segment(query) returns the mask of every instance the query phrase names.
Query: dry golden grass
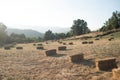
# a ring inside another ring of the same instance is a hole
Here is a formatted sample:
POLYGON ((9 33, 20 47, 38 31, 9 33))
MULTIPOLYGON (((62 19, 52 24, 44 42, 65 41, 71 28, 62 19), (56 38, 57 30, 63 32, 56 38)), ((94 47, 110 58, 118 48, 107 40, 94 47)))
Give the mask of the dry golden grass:
POLYGON ((16 50, 16 48, 12 48, 11 50, 4 50, 2 47, 0 50, 0 80, 113 80, 112 77, 112 73, 110 72, 100 71, 96 71, 95 66, 95 60, 100 58, 112 57, 116 57, 118 62, 118 67, 120 67, 120 40, 118 39, 112 40, 114 41, 109 41, 106 39, 102 39, 98 41, 96 41, 93 39, 91 39, 95 42, 92 44, 82 44, 82 40, 76 40, 62 41, 68 44, 69 42, 73 42, 75 44, 73 45, 66 45, 68 50, 62 51, 57 50, 57 55, 49 57, 46 57, 44 52, 49 49, 58 49, 58 46, 63 46, 63 44, 59 44, 58 42, 49 42, 49 44, 47 44, 44 42, 42 43, 45 49, 46 50, 37 50, 35 45, 34 47, 33 44, 34 43, 28 44, 18 44, 15 46, 22 46, 23 48, 23 50, 16 50), (83 53, 84 55, 84 60, 81 61, 77 63, 73 63, 69 62, 68 57, 69 56, 74 54, 78 54, 79 53, 83 53))

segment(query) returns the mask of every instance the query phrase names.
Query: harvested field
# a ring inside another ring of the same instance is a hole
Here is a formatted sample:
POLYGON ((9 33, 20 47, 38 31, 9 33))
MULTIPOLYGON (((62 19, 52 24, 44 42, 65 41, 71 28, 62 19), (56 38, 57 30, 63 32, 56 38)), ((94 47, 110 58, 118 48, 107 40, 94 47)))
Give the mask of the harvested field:
POLYGON ((56 49, 57 51, 57 54, 58 55, 49 57, 45 56, 45 50, 36 50, 36 47, 33 46, 33 43, 27 44, 18 44, 15 46, 21 46, 25 48, 22 50, 17 50, 16 48, 12 48, 9 50, 4 50, 4 48, 0 48, 0 80, 114 80, 112 77, 112 72, 100 71, 96 71, 95 62, 96 59, 98 59, 110 57, 115 57, 117 62, 117 66, 120 67, 120 40, 118 39, 116 39, 112 41, 108 41, 108 39, 102 39, 97 41, 95 40, 94 39, 94 44, 90 45, 88 44, 84 45, 82 44, 82 40, 76 40, 62 41, 66 43, 72 42, 75 44, 73 45, 66 45, 67 49, 68 50, 62 51, 61 51, 57 50, 58 48, 58 47, 64 45, 57 42, 49 42, 49 44, 47 44, 44 42, 42 43, 46 49, 46 50, 55 49, 56 49), (84 60, 77 63, 73 63, 69 62, 69 56, 72 55, 76 54, 77 53, 83 53, 84 55, 84 60))

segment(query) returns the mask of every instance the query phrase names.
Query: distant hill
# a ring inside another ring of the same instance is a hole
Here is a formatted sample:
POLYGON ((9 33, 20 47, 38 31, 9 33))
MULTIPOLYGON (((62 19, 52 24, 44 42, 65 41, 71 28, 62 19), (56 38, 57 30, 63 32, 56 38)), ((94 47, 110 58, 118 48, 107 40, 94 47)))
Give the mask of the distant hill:
POLYGON ((44 35, 44 34, 34 30, 26 29, 25 30, 19 29, 15 29, 9 28, 8 27, 7 32, 9 36, 11 33, 21 34, 25 34, 25 36, 30 38, 35 37, 43 37, 44 35))
MULTIPOLYGON (((70 28, 66 28, 58 27, 39 27, 39 31, 44 33, 49 30, 50 30, 54 33, 66 33, 70 31, 70 28)), ((37 27, 38 27, 38 26, 37 25, 37 27)))

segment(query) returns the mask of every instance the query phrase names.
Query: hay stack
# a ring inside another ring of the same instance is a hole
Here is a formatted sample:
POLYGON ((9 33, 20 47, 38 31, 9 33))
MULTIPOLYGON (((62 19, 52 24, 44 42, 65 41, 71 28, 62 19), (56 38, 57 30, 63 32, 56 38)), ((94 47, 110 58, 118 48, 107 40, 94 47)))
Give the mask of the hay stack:
POLYGON ((66 50, 66 46, 60 46, 59 48, 58 46, 58 50, 66 50))
POLYGON ((66 45, 66 43, 63 43, 63 45, 66 45))
POLYGON ((53 49, 45 51, 46 56, 48 56, 57 55, 56 50, 57 49, 53 49))
POLYGON ((76 54, 69 57, 69 61, 72 62, 78 62, 84 59, 84 56, 81 52, 80 54, 76 54))
POLYGON ((23 47, 16 47, 16 49, 23 49, 23 47))
POLYGON ((33 46, 36 46, 36 44, 33 44, 33 46))
POLYGON ((102 59, 96 60, 96 68, 98 71, 101 70, 106 71, 114 69, 112 68, 117 68, 116 59, 117 58, 104 58, 106 59, 102 59))
POLYGON ((10 47, 4 47, 5 50, 10 50, 10 47))
POLYGON ((120 68, 116 69, 114 69, 112 70, 113 78, 116 79, 120 80, 120 68))
POLYGON ((87 43, 92 44, 93 44, 93 41, 90 41, 87 43))
POLYGON ((45 48, 41 46, 37 47, 36 48, 36 49, 41 50, 43 50, 45 48))
POLYGON ((73 45, 73 42, 70 42, 69 45, 73 45))
POLYGON ((87 41, 83 41, 82 44, 87 44, 88 42, 87 41))
POLYGON ((48 44, 48 42, 45 43, 48 44))
POLYGON ((38 46, 42 46, 42 44, 37 44, 38 46))
POLYGON ((109 38, 108 41, 110 41, 114 39, 115 38, 109 38))

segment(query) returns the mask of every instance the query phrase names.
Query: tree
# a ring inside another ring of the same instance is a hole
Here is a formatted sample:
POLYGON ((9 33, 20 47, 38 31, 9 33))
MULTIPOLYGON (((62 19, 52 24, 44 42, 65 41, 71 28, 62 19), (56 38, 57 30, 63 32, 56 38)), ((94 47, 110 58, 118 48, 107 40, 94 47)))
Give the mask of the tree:
POLYGON ((46 31, 44 36, 44 40, 53 40, 54 39, 54 35, 51 30, 47 30, 49 31, 46 31))
POLYGON ((72 36, 70 32, 67 32, 65 36, 68 37, 72 36))
POLYGON ((5 43, 8 36, 6 32, 7 27, 5 27, 7 26, 2 23, 0 23, 0 45, 3 45, 5 43))
POLYGON ((21 43, 26 42, 26 36, 23 34, 18 34, 12 33, 10 36, 10 40, 13 42, 21 43))
POLYGON ((87 22, 83 20, 78 19, 73 21, 73 26, 72 24, 71 30, 74 36, 75 35, 79 35, 84 34, 90 32, 90 29, 88 29, 87 24, 87 22))
POLYGON ((62 39, 66 38, 66 34, 64 33, 55 33, 54 36, 55 39, 62 39))
POLYGON ((106 21, 102 27, 101 26, 100 31, 106 31, 114 29, 116 29, 120 28, 120 12, 116 11, 115 13, 114 11, 111 17, 111 18, 108 19, 108 21, 106 21))

